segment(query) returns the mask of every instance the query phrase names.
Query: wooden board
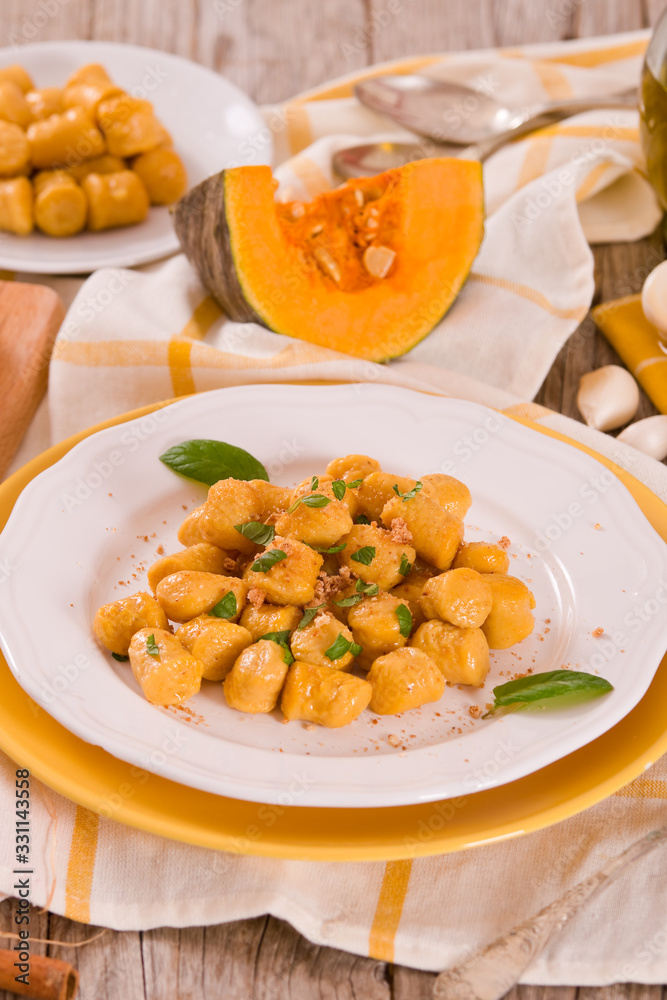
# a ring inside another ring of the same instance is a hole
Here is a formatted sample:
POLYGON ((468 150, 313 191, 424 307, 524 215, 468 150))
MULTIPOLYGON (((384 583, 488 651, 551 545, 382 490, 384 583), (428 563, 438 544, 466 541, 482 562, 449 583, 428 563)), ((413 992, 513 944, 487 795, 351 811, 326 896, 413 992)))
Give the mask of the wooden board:
POLYGON ((0 479, 3 477, 47 388, 49 362, 55 338, 64 317, 64 306, 56 292, 45 286, 9 281, 0 281, 0 479))

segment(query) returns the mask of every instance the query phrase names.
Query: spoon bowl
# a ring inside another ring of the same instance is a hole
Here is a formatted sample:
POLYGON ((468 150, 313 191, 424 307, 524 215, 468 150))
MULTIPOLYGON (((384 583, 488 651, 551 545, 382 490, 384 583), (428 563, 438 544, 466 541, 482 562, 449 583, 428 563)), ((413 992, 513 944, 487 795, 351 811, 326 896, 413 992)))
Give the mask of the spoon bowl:
POLYGON ((362 81, 355 88, 355 94, 362 104, 379 114, 386 116, 409 130, 438 142, 466 146, 491 141, 509 133, 520 131, 536 118, 557 120, 586 110, 597 109, 637 108, 638 97, 636 88, 611 96, 572 98, 565 101, 539 103, 512 108, 501 103, 482 89, 475 90, 462 84, 415 74, 381 76, 362 81))

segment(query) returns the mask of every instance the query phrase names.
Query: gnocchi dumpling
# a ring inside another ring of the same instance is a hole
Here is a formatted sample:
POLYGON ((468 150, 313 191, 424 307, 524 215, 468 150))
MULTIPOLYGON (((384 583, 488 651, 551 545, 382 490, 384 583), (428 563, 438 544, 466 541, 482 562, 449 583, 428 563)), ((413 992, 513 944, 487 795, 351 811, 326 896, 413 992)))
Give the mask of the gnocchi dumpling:
POLYGON ((420 649, 412 647, 405 647, 386 654, 375 660, 368 674, 368 680, 372 687, 372 696, 370 702, 370 710, 380 715, 400 713, 440 699, 445 689, 445 679, 432 658, 420 649))
POLYGON ((224 681, 224 695, 229 706, 240 711, 251 713, 269 713, 276 707, 288 670, 284 648, 274 640, 263 639, 247 647, 236 660, 224 681))
POLYGON ((247 592, 247 586, 242 580, 213 573, 191 570, 182 570, 165 577, 156 586, 156 599, 170 620, 181 623, 211 612, 224 601, 224 605, 216 615, 232 621, 237 620, 245 603, 247 592))
POLYGON ((271 632, 287 632, 291 634, 301 621, 303 614, 301 609, 292 605, 273 605, 265 603, 259 606, 247 604, 241 616, 240 624, 250 632, 254 641, 271 632))
POLYGON ((470 491, 466 485, 457 479, 448 475, 437 473, 422 476, 421 481, 426 494, 448 512, 462 519, 464 518, 472 503, 470 491))
POLYGON ((297 629, 292 635, 290 646, 295 659, 319 666, 332 667, 339 670, 347 670, 351 665, 355 655, 350 648, 354 646, 352 633, 332 615, 320 612, 311 623, 301 629, 297 629))
POLYGON ((183 646, 188 651, 202 663, 203 669, 202 678, 211 681, 220 681, 229 673, 240 654, 254 641, 249 631, 241 626, 219 618, 207 615, 198 617, 184 624, 177 630, 175 637, 183 646))
POLYGON ((338 555, 340 563, 366 583, 375 584, 385 591, 395 586, 405 578, 415 558, 415 550, 411 544, 394 540, 391 532, 380 527, 372 525, 356 524, 340 541, 345 543, 345 547, 338 555))
POLYGON ((502 575, 490 574, 485 578, 491 588, 493 599, 491 610, 482 627, 490 649, 505 649, 521 641, 533 632, 534 618, 530 611, 536 606, 534 596, 527 586, 518 578, 502 575))
POLYGON ((320 666, 296 660, 289 671, 281 699, 281 709, 286 719, 310 722, 329 728, 339 728, 353 722, 368 705, 372 694, 372 687, 368 682, 346 672, 327 666, 320 666))
POLYGON ((353 522, 347 506, 343 501, 337 499, 332 490, 331 482, 319 476, 316 488, 312 488, 310 480, 297 487, 290 498, 290 507, 278 517, 275 527, 278 534, 285 537, 293 537, 310 545, 326 548, 332 546, 352 528, 353 522), (326 502, 324 506, 319 506, 320 498, 324 498, 326 502), (319 505, 309 506, 309 498, 319 505))
POLYGON ((261 590, 267 600, 275 604, 292 605, 305 605, 313 601, 318 574, 322 565, 322 556, 307 545, 293 538, 286 538, 276 535, 272 543, 245 570, 243 578, 249 587, 261 590))
POLYGON ((412 543, 417 554, 427 562, 442 571, 449 569, 460 545, 463 540, 464 528, 461 518, 444 510, 439 504, 420 491, 410 498, 395 496, 386 503, 382 511, 381 520, 388 528, 394 519, 400 518, 404 521, 412 536, 412 543))
POLYGON ((348 625, 351 630, 355 642, 363 648, 357 658, 360 665, 368 670, 376 658, 406 645, 409 637, 409 631, 403 623, 410 618, 408 602, 381 590, 377 595, 364 598, 349 610, 348 625), (407 619, 404 612, 399 611, 402 607, 407 613, 407 619))
POLYGON ((209 489, 208 497, 196 522, 201 539, 225 549, 230 549, 249 554, 257 551, 257 545, 237 530, 235 526, 255 520, 259 521, 263 510, 264 502, 248 482, 229 478, 218 482, 209 489))
POLYGON ((168 620, 164 611, 154 597, 144 591, 135 594, 110 603, 102 607, 97 611, 93 624, 93 631, 98 642, 112 653, 122 657, 127 656, 132 636, 143 627, 168 630, 168 620))
POLYGON ((475 686, 481 686, 484 682, 490 666, 489 647, 484 634, 480 628, 463 628, 438 620, 428 620, 418 627, 411 639, 411 645, 429 655, 437 665, 448 683, 475 686))
POLYGON ((161 558, 151 565, 147 574, 149 584, 154 593, 162 579, 177 572, 185 570, 192 570, 224 575, 229 562, 229 556, 227 552, 209 543, 199 543, 190 546, 176 553, 161 558))
POLYGON ((471 569, 459 568, 449 570, 428 580, 423 589, 420 599, 420 606, 426 619, 439 618, 460 627, 480 627, 490 612, 493 601, 491 588, 482 575, 471 569))
POLYGON ((453 562, 453 568, 461 568, 465 567, 475 570, 479 573, 484 574, 495 573, 506 574, 509 568, 509 557, 505 549, 498 545, 481 541, 463 542, 460 547, 453 562))
POLYGON ((203 665, 196 657, 187 652, 178 640, 168 630, 144 628, 135 633, 129 647, 129 656, 131 669, 147 700, 152 704, 162 706, 179 705, 200 691, 203 665))

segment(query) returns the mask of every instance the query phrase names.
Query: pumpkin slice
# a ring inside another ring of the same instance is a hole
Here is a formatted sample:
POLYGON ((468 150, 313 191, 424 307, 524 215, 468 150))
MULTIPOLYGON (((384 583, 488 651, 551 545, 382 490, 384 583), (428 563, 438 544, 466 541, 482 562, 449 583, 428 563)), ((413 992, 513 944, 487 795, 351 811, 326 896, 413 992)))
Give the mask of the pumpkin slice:
POLYGON ((201 183, 180 201, 175 212, 175 228, 184 250, 206 286, 233 320, 258 322, 274 331, 368 360, 381 361, 404 354, 432 330, 449 308, 464 284, 483 237, 483 193, 481 164, 451 157, 421 160, 370 178, 355 179, 306 203, 296 201, 281 203, 274 201, 276 185, 267 166, 249 166, 225 170, 201 183))

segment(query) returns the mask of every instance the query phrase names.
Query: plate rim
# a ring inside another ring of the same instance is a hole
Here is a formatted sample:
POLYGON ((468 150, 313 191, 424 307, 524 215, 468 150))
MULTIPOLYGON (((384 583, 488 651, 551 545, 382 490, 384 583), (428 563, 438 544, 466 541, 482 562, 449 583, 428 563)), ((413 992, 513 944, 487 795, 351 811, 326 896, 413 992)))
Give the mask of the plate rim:
MULTIPOLYGON (((641 773, 667 750, 667 729, 659 719, 648 725, 644 718, 658 692, 667 693, 667 654, 661 663, 646 695, 620 723, 579 750, 515 782, 455 799, 405 806, 348 809, 288 806, 255 838, 246 834, 255 827, 262 805, 198 791, 153 774, 139 784, 135 774, 131 793, 110 808, 108 801, 126 781, 131 781, 133 767, 75 737, 40 708, 23 692, 4 661, 0 659, 0 683, 7 696, 0 701, 0 748, 29 767, 39 780, 79 804, 139 829, 200 846, 260 856, 314 860, 382 860, 442 854, 535 831, 565 819, 599 802, 641 773), (633 743, 625 732, 640 717, 639 735, 643 750, 626 752, 633 743), (543 778, 548 771, 553 777, 562 772, 560 790, 543 778), (506 791, 528 792, 529 802, 518 801, 506 791), (42 720, 37 741, 30 724, 38 715, 42 720), (418 831, 425 825, 429 835, 422 837, 405 834, 406 830, 418 831), (332 822, 344 834, 331 843, 332 822), (571 768, 576 759, 586 759, 589 766, 571 768), (595 777, 589 765, 598 755, 595 777), (31 708, 27 719, 22 718, 26 702, 31 708), (544 801, 546 785, 554 801, 544 801), (484 809, 491 807, 492 817, 484 817, 484 809), (619 736, 622 746, 613 746, 619 736), (538 802, 531 806, 530 795, 538 802)), ((42 453, 0 485, 0 523, 3 527, 23 487, 82 440, 99 431, 153 412, 177 400, 172 399, 134 410, 84 430, 42 453)), ((619 478, 656 532, 667 542, 667 507, 648 487, 593 449, 522 416, 504 412, 511 419, 583 451, 600 461, 619 478)), ((347 384, 334 381, 304 380, 293 385, 347 384)))
MULTIPOLYGON (((248 94, 226 76, 200 63, 179 54, 160 49, 129 43, 99 39, 56 39, 27 43, 20 46, 20 53, 29 50, 44 51, 67 47, 86 49, 110 48, 144 54, 154 59, 161 57, 192 68, 204 75, 211 76, 232 88, 257 114, 257 128, 263 127, 263 119, 259 107, 248 94)), ((162 260, 180 251, 180 244, 173 229, 169 237, 165 236, 159 249, 137 249, 133 254, 131 246, 124 252, 110 251, 104 259, 100 259, 93 269, 108 268, 128 268, 162 260)), ((43 259, 35 261, 18 261, 10 254, 6 255, 0 251, 0 268, 26 273, 45 275, 74 275, 91 273, 90 256, 86 255, 67 263, 65 272, 58 268, 57 262, 50 263, 43 259)), ((12 46, 1 46, 0 51, 0 65, 17 61, 17 48, 12 46)), ((265 161, 271 164, 273 156, 273 141, 271 137, 266 147, 265 161)), ((127 227, 131 232, 133 227, 127 227)))

